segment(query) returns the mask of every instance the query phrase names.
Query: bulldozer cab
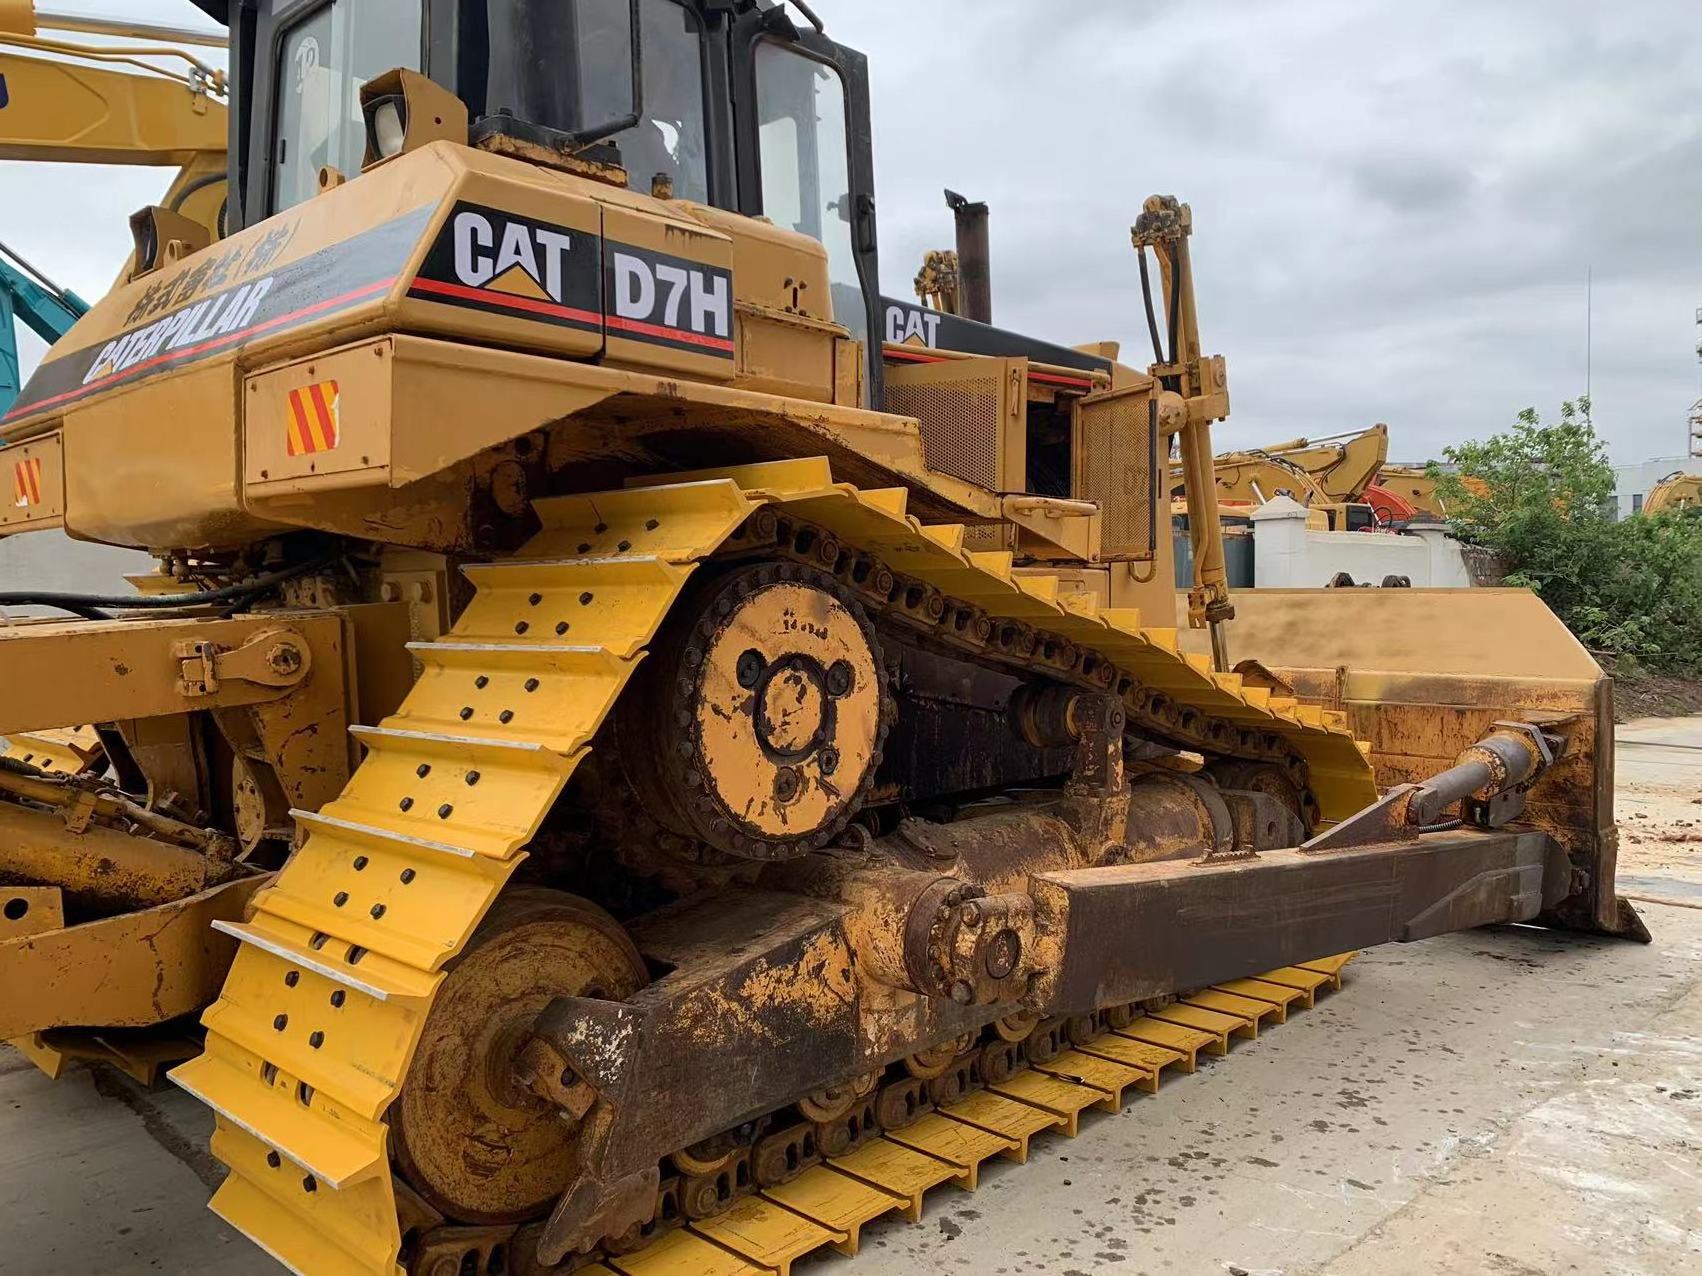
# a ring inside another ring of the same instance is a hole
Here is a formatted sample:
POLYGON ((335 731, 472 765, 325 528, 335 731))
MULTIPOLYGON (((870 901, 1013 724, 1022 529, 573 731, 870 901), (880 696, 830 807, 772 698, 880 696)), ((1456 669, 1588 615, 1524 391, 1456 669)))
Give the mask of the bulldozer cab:
POLYGON ((631 189, 767 220, 820 242, 827 251, 833 316, 864 348, 867 403, 920 418, 930 455, 940 471, 998 492, 1105 501, 1108 483, 1138 469, 1139 524, 1114 535, 1118 557, 1148 559, 1153 551, 1152 440, 1142 428, 1132 455, 1099 422, 1146 417, 1145 404, 1082 404, 1111 383, 1112 360, 880 296, 867 59, 767 2, 705 3, 701 0, 417 0, 371 7, 348 0, 262 0, 256 12, 241 7, 232 40, 236 110, 233 183, 243 206, 228 218, 233 229, 271 217, 318 194, 323 169, 353 177, 362 167, 370 134, 361 104, 361 85, 397 66, 421 72, 467 104, 474 144, 500 134, 532 145, 531 155, 573 154, 617 165, 631 189), (1092 441, 1118 442, 1118 457, 1092 450, 1092 441))
MULTIPOLYGON (((814 30, 801 30, 781 5, 678 0, 399 0, 379 6, 346 0, 263 0, 256 6, 233 4, 232 56, 236 106, 233 187, 242 193, 231 227, 261 221, 315 195, 325 167, 351 177, 361 170, 369 136, 360 99, 361 85, 395 67, 422 72, 467 104, 475 144, 499 133, 532 145, 534 153, 582 154, 623 168, 630 188, 756 217, 811 236, 828 249, 835 317, 870 349, 880 314, 868 81, 866 59, 814 30)), ((219 0, 202 5, 223 18, 219 0)))

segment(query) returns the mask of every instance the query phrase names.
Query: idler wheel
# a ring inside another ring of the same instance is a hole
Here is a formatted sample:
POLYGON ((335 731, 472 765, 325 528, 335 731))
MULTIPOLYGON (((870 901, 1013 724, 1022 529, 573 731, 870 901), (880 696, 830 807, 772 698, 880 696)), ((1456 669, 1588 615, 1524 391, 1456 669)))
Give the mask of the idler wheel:
POLYGON ((686 599, 670 632, 647 661, 645 689, 624 702, 620 732, 634 787, 675 831, 746 860, 784 860, 814 851, 840 836, 871 787, 893 712, 874 629, 851 593, 830 577, 793 564, 769 564, 732 570, 686 599))
POLYGON ((516 1059, 538 1014, 558 995, 626 1000, 648 983, 648 972, 632 940, 613 918, 585 900, 552 890, 521 888, 505 893, 450 968, 433 1002, 401 1094, 389 1111, 397 1166, 409 1184, 452 1221, 485 1224, 515 1223, 542 1214, 568 1185, 573 1170, 576 1127, 564 1111, 534 1094, 516 1075, 516 1059))
POLYGON ((972 1034, 935 1046, 907 1057, 902 1061, 910 1075, 918 1080, 934 1080, 944 1075, 962 1054, 970 1048, 974 1039, 972 1034))

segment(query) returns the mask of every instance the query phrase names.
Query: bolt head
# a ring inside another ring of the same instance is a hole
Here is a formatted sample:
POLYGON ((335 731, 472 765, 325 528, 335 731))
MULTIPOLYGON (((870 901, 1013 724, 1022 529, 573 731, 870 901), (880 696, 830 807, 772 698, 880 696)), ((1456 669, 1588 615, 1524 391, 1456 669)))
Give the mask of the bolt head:
POLYGON ((958 980, 951 985, 949 996, 954 1003, 961 1005, 970 1005, 974 999, 974 990, 968 982, 963 980, 958 980))
POLYGON ((767 660, 759 650, 751 649, 743 653, 737 662, 736 675, 740 686, 747 690, 754 689, 760 681, 767 667, 767 660))
POLYGON ((837 661, 828 669, 826 677, 826 689, 829 695, 837 699, 842 698, 850 693, 855 683, 854 671, 847 661, 837 661))
POLYGON ((286 643, 274 647, 268 654, 268 662, 273 671, 280 675, 292 674, 302 667, 302 654, 295 646, 286 643))

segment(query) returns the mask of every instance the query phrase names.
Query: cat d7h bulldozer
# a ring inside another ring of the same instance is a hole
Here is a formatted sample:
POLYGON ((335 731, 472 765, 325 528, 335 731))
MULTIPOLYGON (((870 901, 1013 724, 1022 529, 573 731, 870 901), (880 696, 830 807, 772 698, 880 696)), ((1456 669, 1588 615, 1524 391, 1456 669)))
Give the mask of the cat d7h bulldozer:
POLYGON ((171 1077, 215 1112, 214 1152, 230 1168, 213 1208, 299 1272, 777 1272, 820 1244, 854 1250, 860 1227, 1053 1130, 1307 1000, 1354 948, 1505 921, 1631 935, 1642 928, 1614 891, 1610 683, 1535 598, 1522 592, 1228 595, 1217 533, 1209 427, 1229 410, 1224 361, 1200 350, 1186 204, 1148 200, 1133 233, 1154 313, 1151 369, 1124 367, 1111 343, 1072 349, 880 296, 866 61, 828 38, 803 5, 672 0, 202 1, 231 28, 232 168, 224 237, 165 207, 136 214, 133 268, 45 360, 0 428, 8 536, 45 528, 154 552, 161 566, 129 596, 0 594, 66 616, 0 626, 0 899, 0 1032, 51 1069, 75 1055, 145 1066, 200 1024, 171 1077), (1173 446, 1186 461, 1196 565, 1180 625, 1162 482, 1173 446))

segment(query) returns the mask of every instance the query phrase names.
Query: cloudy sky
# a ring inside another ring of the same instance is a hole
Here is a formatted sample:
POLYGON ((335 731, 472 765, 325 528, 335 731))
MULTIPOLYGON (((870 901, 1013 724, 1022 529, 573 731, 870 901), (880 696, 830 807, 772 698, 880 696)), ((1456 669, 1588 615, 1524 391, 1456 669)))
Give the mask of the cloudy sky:
MULTIPOLYGON (((1686 410, 1702 391, 1695 348, 1702 279, 1702 28, 1693 0, 1193 0, 1185 5, 1129 0, 814 0, 835 37, 870 54, 876 83, 876 146, 886 292, 907 297, 923 251, 951 241, 944 185, 992 203, 997 321, 1063 342, 1122 339, 1131 362, 1144 363, 1145 331, 1128 228, 1147 194, 1172 193, 1192 203, 1204 341, 1229 358, 1234 414, 1222 438, 1248 445, 1390 422, 1397 458, 1424 459, 1452 442, 1501 429, 1526 405, 1549 411, 1586 389, 1586 275, 1594 270, 1593 386, 1597 421, 1621 463, 1682 452, 1686 410)), ((158 196, 162 174, 0 166, 0 237, 88 297, 103 291, 126 248, 125 213, 158 196)), ((178 23, 199 17, 187 0, 129 0, 124 10, 178 23)))

